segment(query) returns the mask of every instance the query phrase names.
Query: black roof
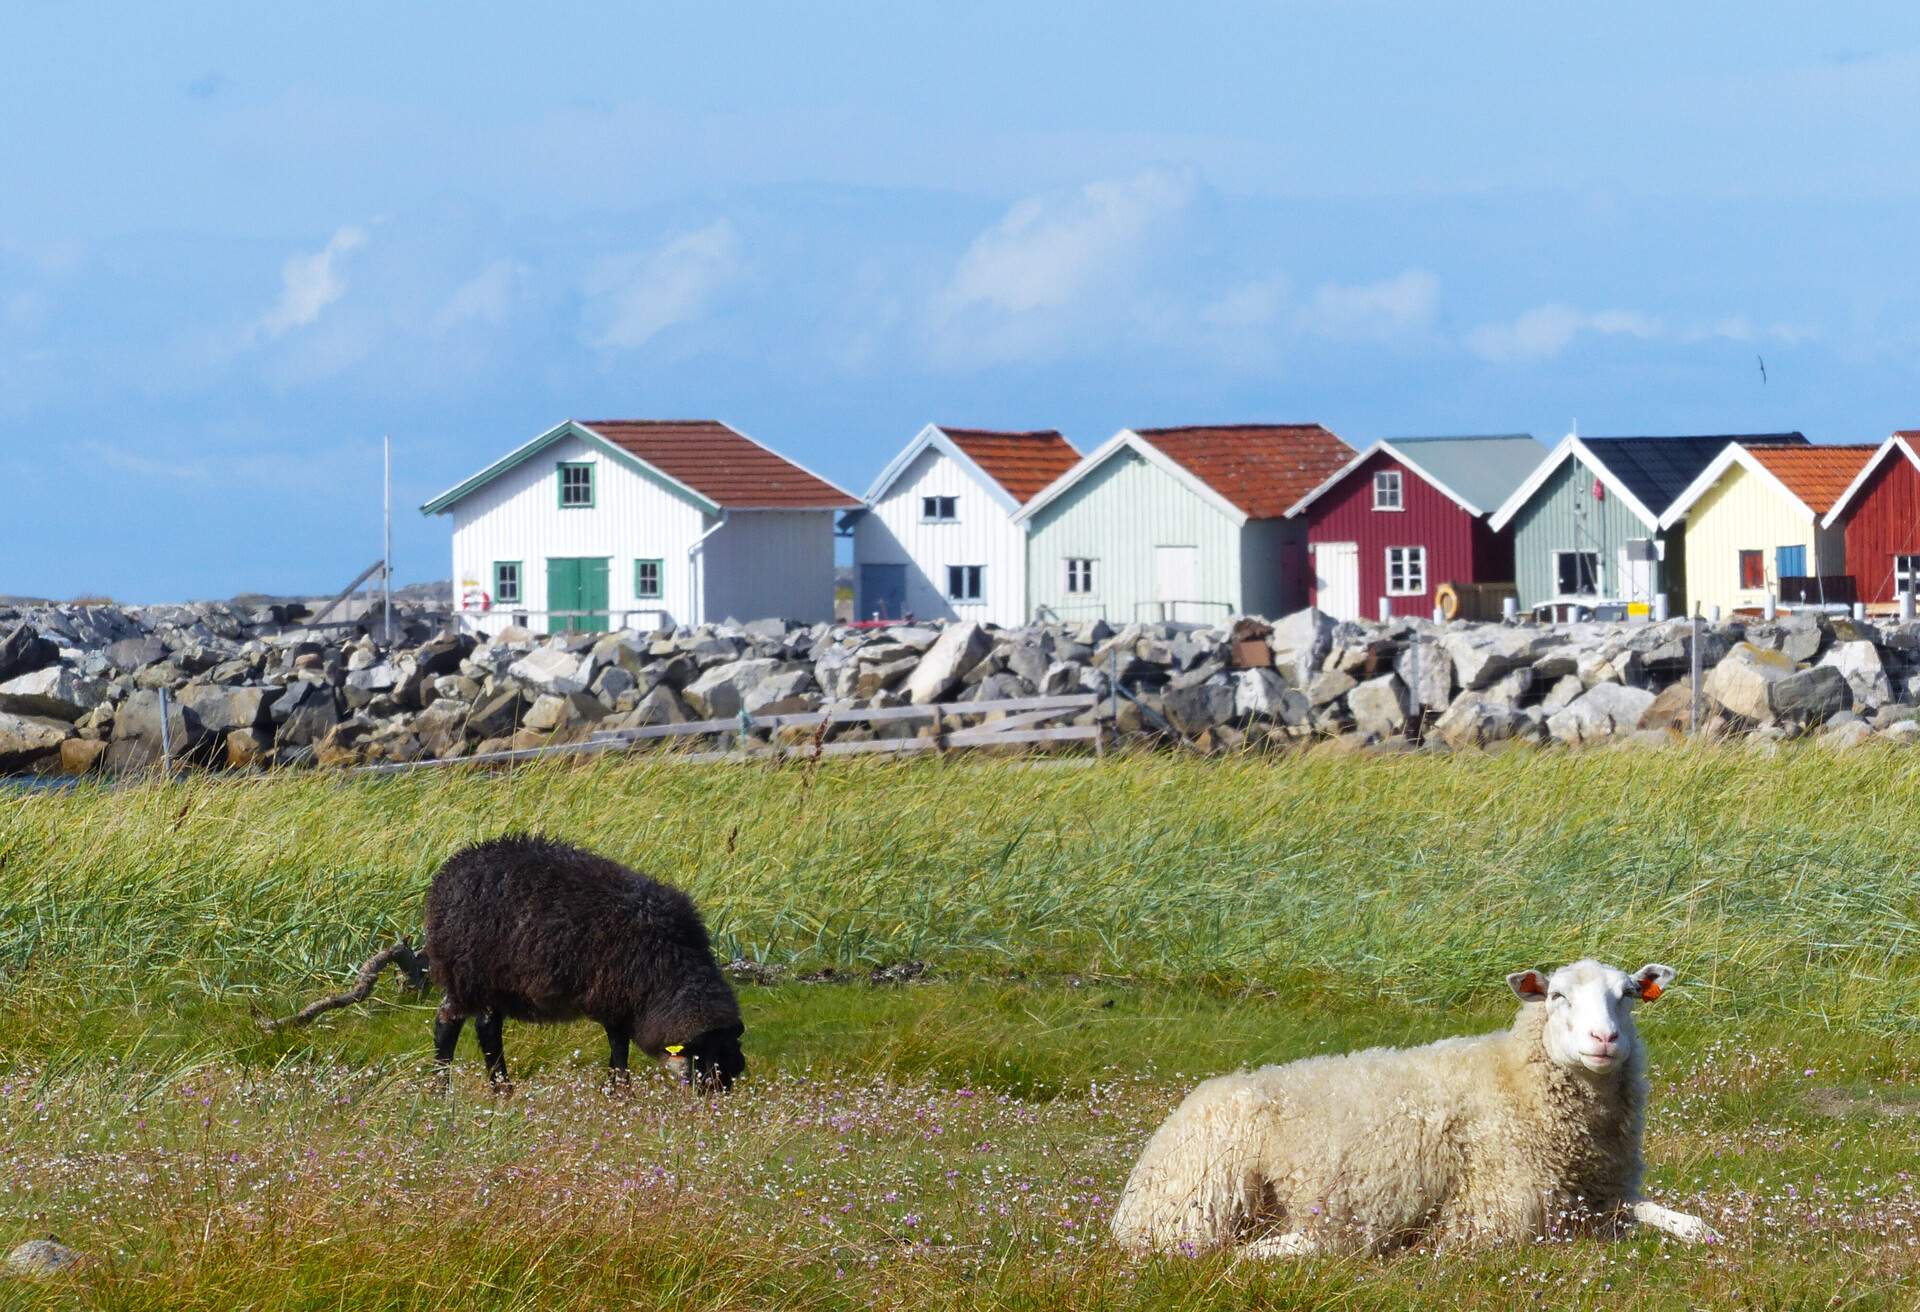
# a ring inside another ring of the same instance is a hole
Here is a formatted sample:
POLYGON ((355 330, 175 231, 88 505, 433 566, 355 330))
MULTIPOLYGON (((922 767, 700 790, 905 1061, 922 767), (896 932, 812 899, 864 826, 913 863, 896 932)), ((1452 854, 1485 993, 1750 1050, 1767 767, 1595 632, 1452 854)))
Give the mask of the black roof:
POLYGON ((1809 439, 1799 432, 1705 436, 1656 436, 1580 438, 1595 460, 1629 489, 1655 517, 1660 516, 1728 444, 1805 445, 1809 439))

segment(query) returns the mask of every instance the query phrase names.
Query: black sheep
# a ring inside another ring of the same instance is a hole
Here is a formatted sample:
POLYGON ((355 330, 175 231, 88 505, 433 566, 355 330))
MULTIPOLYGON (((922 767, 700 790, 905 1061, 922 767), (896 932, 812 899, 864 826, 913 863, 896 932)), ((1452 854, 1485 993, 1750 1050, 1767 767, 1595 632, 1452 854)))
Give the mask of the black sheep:
POLYGON ((603 1025, 609 1039, 611 1069, 625 1073, 630 1042, 699 1087, 725 1090, 746 1066, 739 1042, 743 1027, 735 994, 715 963, 704 923, 688 895, 580 848, 531 835, 509 835, 467 847, 450 857, 435 876, 427 897, 424 950, 433 980, 445 993, 433 1030, 437 1063, 450 1064, 463 1022, 472 1016, 491 1080, 508 1083, 502 1040, 504 1018, 547 1023, 587 1017, 603 1025))

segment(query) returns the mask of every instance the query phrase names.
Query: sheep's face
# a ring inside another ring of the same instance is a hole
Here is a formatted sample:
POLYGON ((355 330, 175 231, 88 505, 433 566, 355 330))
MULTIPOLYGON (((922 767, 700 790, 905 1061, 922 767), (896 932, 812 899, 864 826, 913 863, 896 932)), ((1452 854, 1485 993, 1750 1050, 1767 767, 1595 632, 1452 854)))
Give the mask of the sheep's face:
POLYGON ((667 1050, 664 1063, 675 1076, 705 1092, 727 1092, 733 1080, 744 1073, 746 1064, 739 1040, 744 1030, 743 1025, 735 1024, 704 1032, 683 1045, 674 1045, 667 1050))
POLYGON ((1671 967, 1650 963, 1631 975, 1591 959, 1566 965, 1548 975, 1536 970, 1523 970, 1507 976, 1510 985, 1523 1002, 1547 1008, 1542 1040, 1550 1057, 1562 1066, 1583 1068, 1597 1074, 1607 1073, 1630 1061, 1638 1040, 1631 1013, 1634 1004, 1655 1000, 1675 977, 1671 967))

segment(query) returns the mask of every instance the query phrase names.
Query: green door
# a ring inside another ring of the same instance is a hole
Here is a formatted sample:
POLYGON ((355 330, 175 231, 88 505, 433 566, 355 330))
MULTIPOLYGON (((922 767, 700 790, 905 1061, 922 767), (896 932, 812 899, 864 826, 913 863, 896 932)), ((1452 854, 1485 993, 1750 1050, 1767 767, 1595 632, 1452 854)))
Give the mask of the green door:
POLYGON ((585 615, 549 615, 549 632, 586 631, 607 631, 609 627, 608 605, 609 593, 609 560, 605 558, 549 558, 547 562, 547 610, 552 611, 587 611, 596 613, 585 615))

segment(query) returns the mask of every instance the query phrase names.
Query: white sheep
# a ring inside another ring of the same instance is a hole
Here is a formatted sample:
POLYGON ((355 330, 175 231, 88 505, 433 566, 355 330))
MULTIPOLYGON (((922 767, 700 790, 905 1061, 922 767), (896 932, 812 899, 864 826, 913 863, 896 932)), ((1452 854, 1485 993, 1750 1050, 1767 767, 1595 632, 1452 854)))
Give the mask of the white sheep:
POLYGON ((1631 974, 1587 959, 1545 975, 1528 969, 1507 977, 1523 1004, 1510 1029, 1407 1049, 1384 1048, 1307 1059, 1212 1079, 1198 1085, 1153 1135, 1129 1178, 1111 1226, 1117 1242, 1136 1250, 1240 1244, 1248 1256, 1298 1255, 1329 1249, 1379 1251, 1429 1238, 1441 1247, 1520 1241, 1544 1234, 1615 1230, 1631 1219, 1694 1243, 1720 1239, 1703 1221, 1642 1199, 1645 1056, 1632 1019, 1632 1005, 1657 998, 1674 976, 1670 967, 1652 963, 1631 974))

